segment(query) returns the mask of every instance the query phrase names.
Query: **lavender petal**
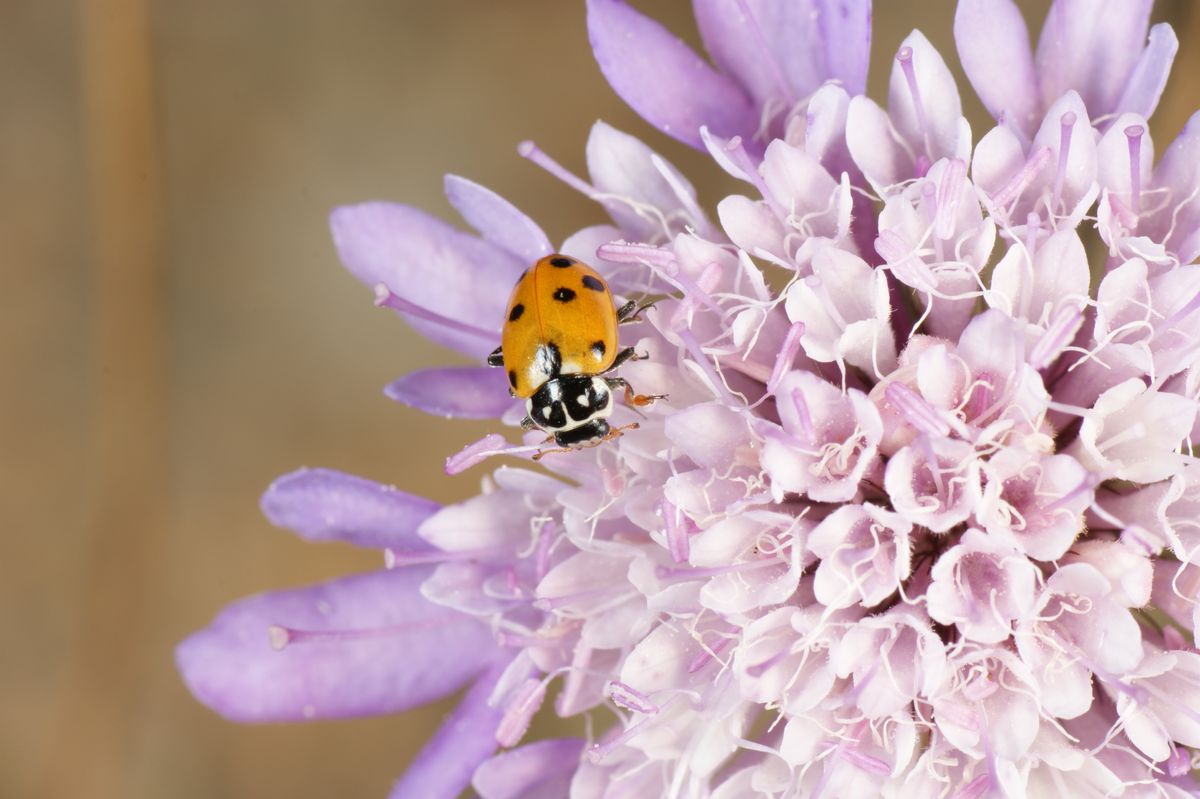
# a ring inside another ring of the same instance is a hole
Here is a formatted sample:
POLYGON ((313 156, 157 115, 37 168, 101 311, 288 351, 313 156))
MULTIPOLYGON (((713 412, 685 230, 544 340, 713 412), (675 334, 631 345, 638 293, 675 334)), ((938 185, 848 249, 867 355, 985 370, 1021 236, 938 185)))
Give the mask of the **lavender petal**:
POLYGON ((420 524, 438 510, 438 503, 363 478, 328 469, 311 469, 305 468, 280 477, 267 490, 259 502, 264 515, 276 526, 292 530, 306 540, 319 541, 339 540, 359 546, 374 548, 396 548, 409 551, 430 549, 428 545, 415 531, 420 524))
POLYGON ((961 63, 977 94, 993 117, 1011 119, 1028 137, 1037 129, 1038 85, 1028 31, 1020 10, 1012 0, 960 0, 954 20, 954 35, 961 63))
POLYGON ((849 0, 805 0, 784 3, 750 0, 744 4, 749 15, 743 12, 742 4, 725 0, 693 0, 693 6, 701 36, 706 48, 720 68, 737 79, 761 106, 769 98, 784 99, 796 103, 811 94, 826 81, 837 80, 851 96, 864 92, 869 55, 871 3, 849 0))
POLYGON ((1039 40, 1035 57, 1044 105, 1048 106, 1069 90, 1075 89, 1083 99, 1091 119, 1112 112, 1129 75, 1142 50, 1147 31, 1152 0, 1130 0, 1105 5, 1102 13, 1097 13, 1097 5, 1091 0, 1055 0, 1048 13, 1039 40))
POLYGON ((401 778, 395 783, 389 795, 390 799, 454 799, 468 786, 477 767, 496 750, 495 731, 503 714, 503 708, 488 706, 488 700, 507 665, 507 659, 495 664, 480 676, 455 709, 423 748, 401 778))
POLYGON ((587 0, 588 31, 594 55, 609 84, 638 114, 663 132, 698 149, 703 148, 699 130, 703 124, 719 135, 752 134, 758 123, 758 117, 748 98, 732 80, 716 71, 677 37, 621 0, 587 0))
POLYGON ((534 221, 498 194, 468 179, 455 175, 446 175, 444 181, 445 192, 448 200, 469 224, 487 240, 507 251, 523 263, 531 264, 542 256, 552 253, 553 249, 546 235, 534 221))
POLYGON ((508 384, 504 370, 492 367, 465 366, 427 369, 412 372, 389 384, 384 390, 387 397, 430 414, 450 418, 483 419, 499 418, 514 405, 515 400, 508 394, 508 384))
POLYGON ((176 663, 195 698, 230 720, 245 722, 278 722, 350 717, 397 712, 435 700, 456 690, 479 672, 496 648, 490 630, 481 622, 427 602, 418 588, 431 571, 429 567, 365 573, 305 588, 265 593, 242 599, 225 608, 208 627, 193 634, 176 648, 176 663))
POLYGON ((528 264, 500 247, 455 229, 425 212, 407 206, 382 202, 373 202, 336 208, 329 218, 335 243, 341 259, 352 274, 369 286, 382 284, 408 302, 478 330, 478 334, 403 313, 414 328, 431 340, 480 359, 498 343, 505 305, 513 284, 528 264))
POLYGON ((816 0, 817 20, 824 46, 827 80, 838 80, 851 97, 865 93, 871 44, 872 3, 868 0, 816 0))
POLYGON ((1156 108, 1164 90, 1179 44, 1177 37, 1169 24, 1161 23, 1151 28, 1148 43, 1129 77, 1115 110, 1121 112, 1132 112, 1148 118, 1156 108))
POLYGON ((475 772, 472 785, 483 799, 556 799, 568 795, 570 781, 575 772, 585 741, 579 738, 564 738, 540 741, 501 753, 482 764, 475 772))

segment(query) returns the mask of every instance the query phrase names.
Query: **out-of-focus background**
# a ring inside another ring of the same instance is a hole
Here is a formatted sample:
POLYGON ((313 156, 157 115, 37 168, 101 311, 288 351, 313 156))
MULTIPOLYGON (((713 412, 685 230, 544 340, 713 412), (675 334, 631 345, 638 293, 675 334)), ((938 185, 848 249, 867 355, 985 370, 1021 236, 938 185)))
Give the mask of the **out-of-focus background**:
MULTIPOLYGON (((250 728, 227 723, 193 701, 173 671, 172 646, 237 596, 379 566, 375 553, 308 544, 270 527, 257 512, 258 495, 275 476, 305 464, 341 468, 449 503, 476 491, 480 470, 451 479, 442 474, 443 459, 494 426, 429 418, 384 399, 381 386, 408 371, 458 358, 414 336, 338 266, 325 220, 334 205, 370 199, 400 200, 454 218, 440 191, 443 172, 458 172, 497 190, 540 221, 554 241, 602 218, 599 209, 516 156, 515 144, 528 137, 572 169, 583 171, 583 143, 595 118, 643 137, 691 176, 710 209, 728 185, 704 158, 662 138, 628 111, 602 81, 587 44, 582 0, 358 0, 351 2, 80 0, 7 0, 0 7, 0 364, 3 370, 0 415, 0 797, 381 797, 446 710, 444 704, 393 718, 250 728)), ((1200 8, 1181 0, 1158 4, 1156 18, 1174 22, 1183 48, 1153 130, 1160 151, 1200 103, 1200 8)), ((952 62, 951 0, 879 0, 871 85, 879 98, 897 46, 918 25, 952 62)), ((687 0, 647 0, 637 4, 695 43, 687 0)), ((987 118, 962 82, 977 135, 987 118)), ((1024 2, 1035 31, 1048 3, 1024 2)))

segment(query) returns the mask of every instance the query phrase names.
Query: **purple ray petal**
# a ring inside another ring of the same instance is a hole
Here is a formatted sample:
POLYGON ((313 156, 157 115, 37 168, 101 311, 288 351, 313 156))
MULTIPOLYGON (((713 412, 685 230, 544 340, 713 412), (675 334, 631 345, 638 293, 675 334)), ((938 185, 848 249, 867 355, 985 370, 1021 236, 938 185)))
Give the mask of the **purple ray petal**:
POLYGON ((570 781, 577 767, 585 741, 579 738, 565 738, 544 740, 501 753, 482 764, 475 773, 471 784, 483 799, 558 799, 568 794, 570 781))
POLYGON ((460 176, 450 174, 445 176, 444 185, 447 198, 464 219, 487 240, 506 250, 523 263, 530 264, 553 251, 548 238, 536 223, 512 204, 491 190, 460 176))
POLYGON ((280 477, 265 492, 260 501, 262 512, 273 525, 294 531, 303 538, 314 541, 338 540, 364 547, 427 550, 429 546, 414 530, 440 507, 437 503, 363 478, 324 468, 309 469, 305 468, 280 477))
POLYGON ((716 71, 677 37, 621 0, 587 0, 589 37, 595 57, 604 75, 617 94, 647 121, 669 135, 698 149, 703 147, 699 132, 700 125, 706 125, 717 135, 752 134, 758 125, 758 116, 748 98, 733 81, 716 71))
POLYGON ((1178 50, 1178 38, 1169 24, 1161 23, 1151 28, 1148 42, 1129 78, 1114 111, 1135 113, 1147 118, 1151 116, 1163 93, 1173 62, 1178 50))
POLYGON ((504 711, 499 707, 489 707, 488 700, 508 665, 504 659, 491 667, 479 678, 425 746, 403 775, 394 785, 389 799, 454 799, 469 785, 473 772, 496 750, 495 732, 504 711))
POLYGON ((817 18, 824 47, 826 66, 826 78, 840 81, 844 89, 852 96, 863 94, 866 88, 871 42, 872 3, 868 0, 816 0, 817 18))
POLYGON ((1014 121, 1026 136, 1031 136, 1038 123, 1038 85, 1028 31, 1020 10, 1012 0, 960 0, 954 20, 954 34, 961 63, 977 94, 993 117, 999 119, 1002 115, 1014 121))
POLYGON ((278 722, 351 717, 395 712, 414 707, 452 693, 477 674, 496 650, 490 630, 479 621, 428 602, 418 590, 431 568, 413 568, 356 575, 305 588, 266 593, 242 599, 225 608, 208 627, 188 637, 176 650, 177 665, 195 697, 230 720, 245 722, 278 722))
POLYGON ((744 4, 730 0, 694 0, 693 5, 699 29, 706 48, 722 70, 736 78, 749 92, 760 107, 768 98, 781 99, 791 105, 804 99, 827 80, 837 80, 852 96, 864 92, 869 55, 871 3, 858 0, 799 0, 783 3, 766 0, 747 0, 744 4))
POLYGON ((1093 0, 1055 0, 1048 13, 1037 46, 1036 61, 1044 105, 1048 106, 1069 90, 1075 89, 1083 99, 1091 118, 1095 118, 1113 111, 1127 79, 1143 48, 1153 0, 1134 0, 1105 4, 1101 13, 1093 0))
MULTIPOLYGON (((605 202, 606 209, 629 238, 648 241, 665 234, 663 220, 646 213, 645 206, 656 208, 667 217, 690 216, 687 211, 696 207, 694 189, 686 179, 679 175, 680 186, 685 195, 682 200, 653 162, 657 154, 637 138, 598 121, 592 128, 585 148, 589 174, 595 187, 604 194, 623 199, 605 202)), ((664 169, 674 169, 664 162, 664 169)))
POLYGON ((372 287, 382 283, 405 301, 434 313, 481 330, 478 334, 403 313, 414 328, 432 340, 474 357, 482 357, 497 344, 506 302, 515 281, 528 264, 500 247, 458 230, 416 208, 391 203, 373 202, 334 209, 330 219, 334 241, 344 265, 361 281, 372 287), (482 333, 495 330, 494 339, 482 333))
POLYGON ((412 372, 389 384, 384 391, 389 398, 431 414, 451 418, 484 419, 499 418, 517 402, 508 394, 508 384, 504 370, 492 367, 465 366, 428 369, 412 372))

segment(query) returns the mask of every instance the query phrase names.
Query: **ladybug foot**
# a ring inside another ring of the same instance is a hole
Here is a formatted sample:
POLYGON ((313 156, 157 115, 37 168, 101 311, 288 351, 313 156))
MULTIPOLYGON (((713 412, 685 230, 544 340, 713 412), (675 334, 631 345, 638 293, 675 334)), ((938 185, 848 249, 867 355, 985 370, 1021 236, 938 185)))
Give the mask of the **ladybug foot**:
MULTIPOLYGON (((546 455, 556 453, 565 453, 595 447, 621 436, 624 431, 637 429, 640 425, 637 421, 617 427, 612 428, 603 436, 569 447, 558 447, 539 451, 532 456, 532 460, 537 461, 546 455)), ((542 443, 549 443, 554 441, 554 436, 550 436, 542 443)))
POLYGON ((669 395, 663 394, 655 394, 645 395, 636 393, 630 384, 623 378, 608 378, 607 383, 612 389, 620 388, 624 389, 625 403, 637 407, 646 407, 652 404, 659 399, 667 399, 669 395))

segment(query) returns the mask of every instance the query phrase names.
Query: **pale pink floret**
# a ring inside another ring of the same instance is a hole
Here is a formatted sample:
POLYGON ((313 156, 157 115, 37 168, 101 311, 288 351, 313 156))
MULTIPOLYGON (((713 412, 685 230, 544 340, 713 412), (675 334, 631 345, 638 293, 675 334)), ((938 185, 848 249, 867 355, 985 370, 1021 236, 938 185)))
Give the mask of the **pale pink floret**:
POLYGON ((878 412, 862 393, 852 388, 844 394, 834 385, 810 373, 793 372, 782 380, 777 391, 777 404, 783 425, 782 430, 769 432, 762 453, 762 466, 772 478, 773 489, 778 496, 789 491, 804 494, 817 501, 847 501, 857 494, 859 482, 877 470, 877 448, 883 429, 878 412))
POLYGON ((881 602, 898 589, 901 583, 910 574, 912 554, 909 538, 913 525, 901 516, 869 503, 861 505, 844 505, 825 518, 808 536, 807 543, 810 550, 821 559, 815 575, 814 592, 818 601, 830 607, 846 607, 854 603, 869 607, 881 602))
POLYGON ((883 483, 897 512, 914 524, 926 527, 935 532, 944 532, 967 519, 978 504, 981 496, 980 464, 971 445, 963 441, 922 436, 895 454, 888 462, 883 483))
POLYGON ((1041 690, 1042 704, 1046 711, 1059 718, 1073 718, 1086 712, 1093 702, 1092 673, 1102 679, 1117 679, 1136 668, 1141 659, 1141 638, 1139 626, 1127 609, 1109 598, 1110 584, 1099 571, 1084 563, 1074 563, 1061 568, 1048 579, 1031 613, 1019 623, 1015 638, 1020 655, 1030 668, 1041 690))
POLYGON ((883 375, 895 368, 896 358, 895 340, 889 322, 891 313, 884 273, 872 269, 860 258, 851 253, 830 247, 822 247, 812 257, 812 274, 794 283, 787 294, 786 309, 790 319, 803 322, 806 327, 800 341, 805 351, 815 362, 834 362, 859 368, 873 375, 883 375))
POLYGON ((1027 618, 1034 604, 1038 572, 1025 556, 1008 545, 995 541, 978 529, 971 529, 962 537, 962 542, 943 554, 932 568, 932 583, 927 591, 928 609, 931 618, 943 624, 955 624, 963 636, 981 643, 996 644, 1008 638, 1014 621, 1027 618))
POLYGON ((1178 449, 1190 431, 1197 409, 1194 400, 1149 389, 1140 380, 1130 379, 1104 392, 1084 417, 1077 441, 1066 450, 1101 477, 1126 479, 1138 482, 1152 482, 1168 478, 1183 466, 1184 460, 1178 449))
POLYGON ((1004 448, 981 466, 985 485, 980 503, 974 514, 977 521, 991 536, 1007 541, 1034 559, 1049 561, 1062 557, 1084 528, 1083 513, 1092 502, 1093 483, 1090 473, 1074 459, 1065 455, 1040 455, 1018 448, 1004 448))

